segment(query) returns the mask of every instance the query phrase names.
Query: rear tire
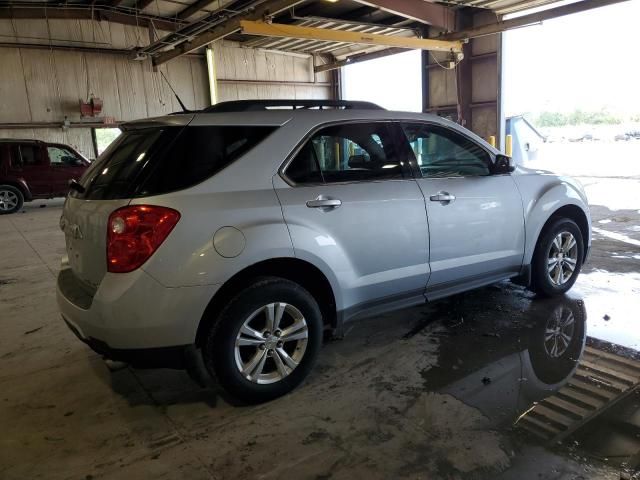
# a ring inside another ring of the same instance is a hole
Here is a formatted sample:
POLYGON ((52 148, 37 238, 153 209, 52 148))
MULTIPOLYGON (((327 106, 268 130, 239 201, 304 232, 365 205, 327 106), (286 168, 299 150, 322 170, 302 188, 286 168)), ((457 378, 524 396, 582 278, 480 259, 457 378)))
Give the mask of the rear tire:
POLYGON ((0 185, 0 214, 9 214, 14 213, 20 210, 24 203, 24 196, 20 189, 10 185, 0 185))
POLYGON ((572 287, 580 272, 584 255, 584 245, 581 231, 575 222, 567 218, 558 218, 543 230, 538 240, 532 261, 532 280, 531 289, 538 294, 546 296, 553 296, 562 295, 572 287))
POLYGON ((204 362, 208 371, 227 392, 246 403, 258 403, 268 401, 288 393, 305 379, 315 364, 322 341, 323 323, 320 309, 314 298, 301 286, 288 280, 274 277, 268 277, 259 280, 243 290, 226 305, 210 328, 203 349, 204 362))

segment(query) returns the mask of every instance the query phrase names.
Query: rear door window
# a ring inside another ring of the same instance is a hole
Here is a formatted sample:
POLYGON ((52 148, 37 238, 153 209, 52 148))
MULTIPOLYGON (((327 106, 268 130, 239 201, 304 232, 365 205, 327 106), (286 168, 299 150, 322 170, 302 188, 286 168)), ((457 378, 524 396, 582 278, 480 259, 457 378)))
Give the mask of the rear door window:
POLYGON ((329 183, 399 179, 410 177, 410 172, 396 151, 392 136, 393 132, 385 122, 377 123, 356 123, 331 126, 319 130, 301 149, 286 170, 285 175, 296 184, 329 183))
POLYGON ((41 152, 41 148, 36 145, 19 145, 17 150, 19 154, 18 156, 20 164, 20 166, 25 167, 41 165, 44 163, 42 157, 41 152))
POLYGON ((80 181, 85 188, 84 195, 74 191, 71 195, 88 199, 114 199, 156 195, 190 187, 209 178, 260 143, 276 127, 214 126, 176 127, 157 128, 126 131, 92 164, 80 181))

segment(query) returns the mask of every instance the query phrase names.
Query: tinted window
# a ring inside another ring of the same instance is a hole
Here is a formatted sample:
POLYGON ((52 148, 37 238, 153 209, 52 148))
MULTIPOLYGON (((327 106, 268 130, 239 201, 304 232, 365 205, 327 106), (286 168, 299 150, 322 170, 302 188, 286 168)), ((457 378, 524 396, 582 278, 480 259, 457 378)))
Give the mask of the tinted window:
POLYGON ((431 125, 419 124, 404 124, 403 128, 421 170, 423 177, 452 177, 485 176, 490 174, 490 156, 483 148, 471 140, 455 132, 448 129, 431 125))
POLYGON ((42 165, 41 150, 37 145, 20 145, 18 148, 20 153, 19 157, 19 161, 21 166, 25 166, 42 165))
POLYGON ((267 136, 275 128, 271 127, 171 127, 126 131, 93 163, 79 182, 86 188, 85 194, 71 193, 89 199, 106 199, 125 198, 160 194, 189 187, 210 177, 241 156, 267 136))
POLYGON ((297 183, 325 183, 403 178, 407 172, 396 154, 390 132, 386 123, 358 123, 327 127, 315 133, 300 150, 285 172, 288 178, 297 183))
POLYGON ((189 127, 185 129, 171 146, 163 154, 162 161, 157 162, 154 171, 141 187, 139 195, 151 195, 186 188, 202 181, 218 172, 254 147, 273 131, 274 127, 253 127, 236 126, 232 127, 189 127))

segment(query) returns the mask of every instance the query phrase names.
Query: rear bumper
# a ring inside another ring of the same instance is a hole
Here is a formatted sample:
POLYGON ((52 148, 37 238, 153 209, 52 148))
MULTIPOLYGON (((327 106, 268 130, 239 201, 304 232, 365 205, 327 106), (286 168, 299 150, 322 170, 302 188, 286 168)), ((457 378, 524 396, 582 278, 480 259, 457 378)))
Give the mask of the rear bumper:
POLYGON ((135 349, 114 349, 104 342, 100 340, 90 337, 85 339, 77 327, 63 317, 68 327, 79 339, 90 347, 95 352, 111 360, 124 362, 138 368, 169 368, 182 369, 186 367, 188 361, 186 356, 189 345, 168 347, 135 349))
MULTIPOLYGON (((87 298, 87 294, 69 283, 69 271, 64 268, 59 274, 57 288, 57 301, 63 319, 75 334, 97 352, 115 360, 127 361, 124 356, 152 353, 158 349, 183 349, 185 345, 194 345, 199 323, 208 304, 218 286, 203 286, 166 288, 141 269, 125 274, 106 274, 92 298, 87 298), (135 352, 148 349, 150 352, 135 352)), ((160 351, 154 353, 167 354, 160 351)))

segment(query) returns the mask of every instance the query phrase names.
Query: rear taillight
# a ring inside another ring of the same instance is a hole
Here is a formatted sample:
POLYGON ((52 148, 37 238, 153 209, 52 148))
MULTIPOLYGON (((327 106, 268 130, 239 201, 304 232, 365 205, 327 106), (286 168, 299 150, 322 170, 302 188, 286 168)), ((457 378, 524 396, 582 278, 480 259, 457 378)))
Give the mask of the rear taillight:
POLYGON ((163 242, 180 219, 180 213, 170 208, 148 205, 137 205, 124 207, 114 211, 109 217, 108 222, 107 245, 107 252, 108 272, 123 273, 133 271, 142 265, 157 249, 163 242))

